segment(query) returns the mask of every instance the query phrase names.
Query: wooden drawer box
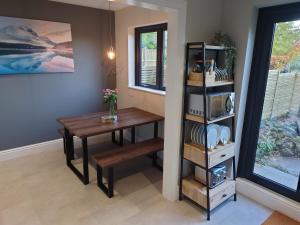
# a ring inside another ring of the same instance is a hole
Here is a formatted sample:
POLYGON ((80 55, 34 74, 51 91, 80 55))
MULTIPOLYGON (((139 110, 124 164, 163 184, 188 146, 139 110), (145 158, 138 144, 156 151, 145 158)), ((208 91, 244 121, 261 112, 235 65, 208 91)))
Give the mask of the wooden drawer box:
MULTIPOLYGON (((230 143, 228 144, 223 146, 219 145, 216 149, 213 149, 208 152, 208 167, 211 168, 228 159, 234 156, 234 143, 230 143)), ((189 160, 203 167, 205 167, 205 153, 204 146, 197 145, 191 144, 185 144, 184 147, 184 158, 189 160)))
MULTIPOLYGON (((207 208, 207 191, 206 186, 197 181, 196 181, 192 176, 187 178, 183 179, 182 186, 182 190, 184 194, 185 195, 200 205, 205 208, 207 208)), ((233 180, 228 180, 213 189, 210 189, 210 208, 213 209, 235 194, 235 181, 233 180)))

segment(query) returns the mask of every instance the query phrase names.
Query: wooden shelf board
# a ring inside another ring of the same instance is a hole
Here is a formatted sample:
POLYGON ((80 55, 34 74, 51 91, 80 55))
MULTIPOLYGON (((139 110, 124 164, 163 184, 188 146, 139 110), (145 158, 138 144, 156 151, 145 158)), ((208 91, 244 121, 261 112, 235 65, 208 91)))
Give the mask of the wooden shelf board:
MULTIPOLYGON (((220 86, 233 85, 234 83, 234 81, 214 81, 216 82, 206 84, 206 87, 216 87, 220 86)), ((203 87, 203 83, 202 81, 188 80, 187 83, 188 86, 190 86, 203 87)))
MULTIPOLYGON (((226 47, 222 46, 206 45, 205 46, 206 50, 220 50, 222 51, 227 49, 226 47)), ((198 43, 189 43, 189 48, 192 49, 202 49, 204 46, 202 44, 198 43)))
MULTIPOLYGON (((186 121, 187 120, 198 122, 204 124, 204 117, 200 116, 198 116, 190 114, 186 114, 185 117, 186 121)), ((210 124, 217 122, 231 118, 235 116, 235 114, 232 114, 230 115, 218 118, 213 120, 209 120, 205 123, 210 124)))
MULTIPOLYGON (((233 142, 229 142, 229 143, 225 145, 221 144, 219 144, 216 148, 212 149, 208 148, 208 154, 214 153, 218 151, 222 151, 224 149, 234 146, 235 143, 233 142)), ((204 145, 200 145, 191 143, 185 143, 184 146, 187 147, 191 147, 200 151, 206 152, 205 151, 205 147, 204 145)))

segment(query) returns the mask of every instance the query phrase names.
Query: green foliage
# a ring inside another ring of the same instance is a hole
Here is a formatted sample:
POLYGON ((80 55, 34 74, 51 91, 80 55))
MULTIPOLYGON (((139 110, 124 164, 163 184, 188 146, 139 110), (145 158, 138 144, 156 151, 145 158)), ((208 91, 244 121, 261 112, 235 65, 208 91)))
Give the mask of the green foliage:
POLYGON ((150 33, 144 33, 141 35, 142 39, 141 46, 142 48, 151 49, 156 49, 157 47, 157 36, 156 32, 152 32, 150 33))
POLYGON ((294 25, 294 22, 284 22, 280 23, 277 23, 273 43, 272 55, 281 56, 286 55, 290 52, 297 41, 300 40, 300 27, 294 25))
POLYGON ((296 22, 290 21, 292 22, 287 22, 277 23, 276 26, 273 43, 272 54, 270 66, 270 69, 276 69, 280 71, 286 71, 284 72, 295 71, 293 70, 299 71, 300 69, 298 61, 299 61, 300 49, 300 26, 295 23, 296 22))
POLYGON ((298 55, 296 59, 295 57, 295 61, 294 59, 290 64, 290 71, 297 72, 299 73, 300 71, 300 55, 298 55))
POLYGON ((258 145, 256 155, 256 159, 257 161, 261 161, 264 157, 272 155, 272 153, 275 149, 276 145, 274 141, 266 141, 264 142, 259 142, 258 145))
POLYGON ((216 32, 214 36, 214 44, 217 45, 224 46, 229 48, 233 48, 235 51, 235 44, 234 42, 229 35, 225 34, 221 32, 216 32))
POLYGON ((233 64, 235 60, 236 56, 236 49, 234 41, 232 40, 230 36, 221 32, 216 32, 214 36, 214 40, 213 43, 214 45, 223 46, 228 48, 225 53, 225 68, 226 68, 229 75, 232 75, 234 71, 233 70, 233 64))

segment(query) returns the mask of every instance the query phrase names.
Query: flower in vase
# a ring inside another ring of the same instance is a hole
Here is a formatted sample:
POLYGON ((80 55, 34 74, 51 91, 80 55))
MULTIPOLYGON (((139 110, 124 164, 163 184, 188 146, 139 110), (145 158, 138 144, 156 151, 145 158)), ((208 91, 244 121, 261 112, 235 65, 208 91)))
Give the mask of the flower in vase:
POLYGON ((118 90, 116 89, 103 89, 102 91, 104 95, 104 99, 105 103, 108 103, 109 105, 109 112, 110 116, 115 116, 116 114, 116 106, 118 95, 118 90))

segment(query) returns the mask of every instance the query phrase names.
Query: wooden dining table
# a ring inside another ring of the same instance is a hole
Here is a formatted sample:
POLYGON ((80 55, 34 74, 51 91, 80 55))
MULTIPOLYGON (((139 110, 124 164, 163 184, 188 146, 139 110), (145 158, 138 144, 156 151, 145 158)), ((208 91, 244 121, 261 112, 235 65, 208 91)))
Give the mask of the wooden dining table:
POLYGON ((147 124, 154 123, 154 138, 158 137, 158 123, 164 120, 164 117, 154 114, 137 108, 131 107, 133 108, 127 108, 121 109, 117 111, 118 121, 111 123, 106 123, 102 122, 101 117, 108 114, 108 112, 99 112, 81 116, 75 117, 70 117, 58 118, 57 120, 64 128, 65 143, 66 153, 66 164, 85 185, 89 184, 88 154, 88 143, 87 138, 89 137, 107 133, 112 133, 112 142, 116 144, 123 145, 123 130, 131 128, 131 143, 135 143, 135 127, 147 124), (74 140, 73 142, 74 135, 82 140, 83 162, 83 174, 73 165, 72 160, 74 160, 74 140), (119 142, 116 141, 116 134, 117 130, 119 133, 119 142))

